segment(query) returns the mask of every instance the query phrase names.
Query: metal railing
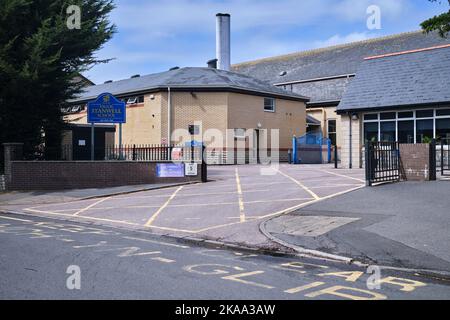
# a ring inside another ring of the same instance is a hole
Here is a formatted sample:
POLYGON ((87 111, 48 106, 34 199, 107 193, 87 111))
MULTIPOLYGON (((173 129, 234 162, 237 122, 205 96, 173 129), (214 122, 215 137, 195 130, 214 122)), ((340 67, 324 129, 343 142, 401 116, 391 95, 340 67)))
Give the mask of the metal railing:
POLYGON ((400 181, 401 177, 399 142, 367 142, 365 146, 366 172, 366 182, 369 187, 374 183, 400 181))
POLYGON ((437 163, 438 163, 441 170, 441 175, 444 176, 449 176, 450 174, 450 138, 442 138, 440 144, 440 150, 437 150, 436 154, 437 158, 437 163))
MULTIPOLYGON (((94 150, 94 157, 95 161, 168 161, 201 162, 203 158, 203 146, 157 145, 130 144, 128 145, 110 145, 103 148, 96 147, 94 150)), ((65 161, 91 160, 90 149, 88 146, 80 147, 69 145, 62 145, 60 149, 60 157, 56 160, 65 161)))

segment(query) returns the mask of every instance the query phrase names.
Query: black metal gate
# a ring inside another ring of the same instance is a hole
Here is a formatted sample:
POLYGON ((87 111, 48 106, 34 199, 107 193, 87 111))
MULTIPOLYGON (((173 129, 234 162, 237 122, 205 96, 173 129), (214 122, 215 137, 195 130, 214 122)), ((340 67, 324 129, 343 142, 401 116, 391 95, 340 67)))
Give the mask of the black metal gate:
POLYGON ((450 138, 442 138, 441 141, 440 145, 440 149, 437 153, 436 151, 437 158, 441 171, 441 175, 444 176, 450 176, 450 138))
POLYGON ((387 182, 395 182, 400 181, 401 176, 400 163, 400 157, 399 142, 368 142, 365 146, 366 178, 367 185, 370 186, 374 183, 387 182))

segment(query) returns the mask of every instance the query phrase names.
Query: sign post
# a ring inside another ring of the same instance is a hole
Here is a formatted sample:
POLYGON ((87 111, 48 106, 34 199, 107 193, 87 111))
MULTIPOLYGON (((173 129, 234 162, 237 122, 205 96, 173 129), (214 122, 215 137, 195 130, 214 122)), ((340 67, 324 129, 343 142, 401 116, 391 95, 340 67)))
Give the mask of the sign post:
POLYGON ((91 123, 91 161, 95 160, 95 155, 94 151, 95 145, 95 141, 94 137, 95 133, 95 123, 119 123, 119 158, 122 159, 122 124, 126 122, 126 103, 119 100, 110 93, 101 93, 95 100, 88 103, 87 118, 88 123, 91 123))
POLYGON ((95 159, 95 155, 94 151, 95 145, 95 124, 93 123, 91 123, 91 161, 94 161, 95 159))

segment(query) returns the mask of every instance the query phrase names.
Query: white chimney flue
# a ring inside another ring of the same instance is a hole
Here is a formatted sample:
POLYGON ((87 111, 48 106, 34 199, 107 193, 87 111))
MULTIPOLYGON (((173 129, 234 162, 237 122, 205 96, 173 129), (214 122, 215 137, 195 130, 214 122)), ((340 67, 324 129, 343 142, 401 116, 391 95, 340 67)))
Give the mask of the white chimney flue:
POLYGON ((220 13, 216 15, 216 57, 218 60, 218 66, 217 64, 218 69, 229 71, 230 69, 231 61, 230 63, 231 57, 230 59, 231 54, 230 39, 231 30, 230 23, 231 18, 229 14, 224 14, 220 13))

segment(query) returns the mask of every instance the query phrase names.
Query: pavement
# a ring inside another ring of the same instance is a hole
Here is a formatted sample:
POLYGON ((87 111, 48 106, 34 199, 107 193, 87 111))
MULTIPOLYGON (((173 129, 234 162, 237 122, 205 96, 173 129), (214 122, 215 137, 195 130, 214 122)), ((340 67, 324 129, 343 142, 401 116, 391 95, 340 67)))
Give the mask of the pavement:
POLYGON ((375 187, 361 189, 326 200, 315 203, 285 215, 266 221, 262 226, 271 238, 292 248, 315 250, 325 253, 351 258, 365 263, 397 267, 450 272, 450 181, 437 181, 435 182, 406 182, 380 185, 375 187))
POLYGON ((57 191, 44 191, 22 192, 18 191, 10 192, 0 192, 0 206, 15 205, 32 205, 43 204, 60 203, 77 201, 96 198, 111 196, 133 193, 141 191, 144 191, 160 189, 183 185, 179 183, 167 183, 163 184, 150 184, 144 185, 124 186, 104 188, 77 189, 57 191))
POLYGON ((300 258, 287 255, 271 256, 249 251, 225 250, 212 246, 199 246, 194 243, 157 236, 147 231, 107 226, 94 225, 86 221, 72 222, 30 215, 1 213, 0 218, 0 299, 165 299, 188 300, 197 299, 216 300, 218 304, 227 304, 222 300, 297 300, 336 299, 340 300, 391 299, 450 299, 450 282, 443 279, 421 277, 414 274, 385 269, 370 270, 356 266, 310 258, 300 258))
MULTIPOLYGON (((211 166, 208 170, 209 183, 171 187, 119 195, 105 195, 99 198, 78 199, 61 202, 42 204, 37 196, 37 203, 25 203, 21 198, 15 203, 3 204, 0 197, 0 210, 56 218, 65 220, 91 222, 101 225, 119 226, 150 231, 155 234, 172 236, 180 238, 194 238, 200 240, 217 241, 222 243, 269 250, 287 250, 284 246, 270 240, 259 229, 260 223, 269 218, 295 210, 304 206, 360 188, 364 185, 364 174, 362 170, 336 170, 330 165, 314 165, 294 166, 286 164, 272 167, 251 165, 237 166, 211 166)), ((83 197, 91 191, 86 190, 83 197)))

